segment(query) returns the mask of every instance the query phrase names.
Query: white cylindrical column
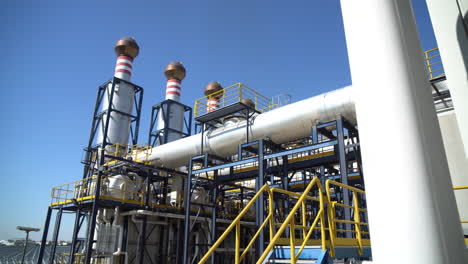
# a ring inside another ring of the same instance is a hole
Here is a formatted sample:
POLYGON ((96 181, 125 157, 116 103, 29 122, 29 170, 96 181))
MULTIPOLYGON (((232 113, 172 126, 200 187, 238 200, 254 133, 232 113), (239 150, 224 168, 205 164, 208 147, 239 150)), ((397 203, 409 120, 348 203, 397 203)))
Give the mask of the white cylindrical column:
MULTIPOLYGON (((110 117, 106 140, 107 144, 118 144, 127 145, 130 133, 131 119, 132 118, 121 113, 125 113, 131 115, 133 110, 134 94, 134 90, 133 86, 123 82, 120 82, 115 84, 112 102, 112 108, 117 111, 110 112, 110 117)), ((139 54, 139 48, 136 42, 133 38, 126 37, 118 41, 115 47, 115 50, 117 57, 114 76, 125 81, 130 81, 133 67, 133 59, 139 54)), ((105 112, 101 120, 99 132, 97 140, 97 144, 102 144, 104 139, 105 122, 109 113, 105 112)), ((106 111, 108 110, 112 89, 112 83, 110 83, 105 92, 102 105, 102 111, 106 111)))
POLYGON ((426 75, 422 52, 410 0, 341 0, 353 86, 357 91, 356 104, 357 117, 361 141, 368 207, 373 259, 375 263, 423 263, 427 264, 456 263, 465 263, 465 248, 440 131, 432 99, 431 90, 426 75))
POLYGON ((205 87, 204 92, 204 96, 208 96, 207 101, 207 105, 206 112, 212 112, 220 108, 220 98, 224 95, 223 88, 219 82, 211 82, 205 87))
POLYGON ((442 62, 452 98, 460 132, 464 147, 465 155, 465 159, 468 159, 468 103, 467 105, 468 96, 468 0, 426 0, 433 27, 440 53, 442 62))
POLYGON ((181 84, 186 74, 186 70, 181 62, 171 62, 166 68, 164 73, 167 79, 166 90, 166 100, 170 100, 177 102, 175 103, 168 101, 162 104, 161 108, 158 114, 157 130, 159 130, 160 144, 164 144, 181 138, 184 126, 184 117, 185 109, 181 104, 177 104, 180 100, 182 87, 181 84))

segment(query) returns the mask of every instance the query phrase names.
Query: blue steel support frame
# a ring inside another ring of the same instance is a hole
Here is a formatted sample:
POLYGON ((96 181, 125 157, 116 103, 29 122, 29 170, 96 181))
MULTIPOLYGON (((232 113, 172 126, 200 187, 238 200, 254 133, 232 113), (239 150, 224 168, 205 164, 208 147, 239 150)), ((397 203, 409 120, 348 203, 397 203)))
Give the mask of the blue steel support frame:
MULTIPOLYGON (((85 259, 85 264, 91 264, 92 248, 94 241, 94 237, 97 213, 100 206, 100 199, 101 181, 104 170, 103 164, 105 164, 105 147, 114 143, 115 142, 108 142, 108 131, 112 112, 113 112, 130 117, 132 121, 132 125, 130 131, 130 135, 132 140, 132 144, 136 144, 138 140, 139 125, 141 112, 141 108, 143 97, 143 88, 136 85, 130 82, 114 77, 111 81, 100 86, 98 90, 98 95, 95 108, 95 114, 93 118, 92 126, 86 155, 88 160, 91 158, 91 149, 97 149, 91 146, 93 145, 95 134, 98 128, 104 114, 106 113, 106 117, 103 129, 103 141, 99 148, 99 152, 97 164, 98 171, 96 181, 95 190, 87 233, 87 240, 85 246, 85 250, 86 254, 85 259), (136 111, 135 115, 127 114, 113 108, 113 101, 115 90, 115 85, 121 82, 127 83, 132 86, 135 91, 134 98, 136 111), (102 100, 109 83, 111 83, 108 108, 103 111, 102 113, 96 114, 100 107, 102 102, 102 100)), ((85 163, 84 179, 90 173, 85 170, 90 170, 89 163, 85 163)))
POLYGON ((179 102, 169 99, 168 99, 152 107, 151 118, 148 140, 148 145, 151 146, 162 145, 168 143, 168 132, 175 132, 180 134, 182 138, 186 137, 191 135, 192 119, 192 108, 179 102), (180 131, 170 128, 170 120, 169 115, 172 105, 176 105, 182 107, 184 110, 184 128, 180 131), (165 124, 164 128, 157 130, 158 115, 162 114, 164 124, 165 124))
MULTIPOLYGON (((233 162, 216 165, 209 167, 207 162, 208 154, 204 154, 190 158, 187 182, 185 186, 186 190, 185 211, 184 253, 182 263, 189 263, 189 251, 190 203, 193 175, 205 173, 212 171, 217 171, 228 167, 232 173, 232 167, 244 164, 258 162, 258 174, 256 178, 256 192, 265 184, 265 166, 268 160, 279 158, 283 160, 281 185, 287 189, 289 185, 288 175, 289 171, 288 156, 297 153, 305 152, 333 146, 338 156, 338 160, 340 167, 340 174, 332 177, 335 179, 339 178, 343 184, 348 184, 348 178, 349 174, 347 168, 348 163, 345 149, 356 146, 346 146, 344 129, 348 127, 346 121, 341 116, 336 120, 319 124, 312 127, 312 145, 305 146, 271 153, 265 153, 265 140, 252 141, 238 146, 238 160, 233 162), (194 170, 193 165, 194 160, 200 160, 203 159, 203 165, 200 169, 194 170), (330 139, 326 141, 319 141, 318 134, 323 134, 330 139), (243 154, 247 151, 256 155, 256 157, 246 156, 243 154), (327 126, 336 131, 336 136, 327 130, 327 126), (258 153, 253 153, 254 146, 257 146, 258 153)), ((256 205, 256 225, 258 226, 263 222, 264 214, 264 200, 262 195, 256 205)), ((257 244, 257 254, 262 252, 264 248, 264 233, 262 232, 259 236, 257 244)), ((348 189, 342 189, 343 203, 350 205, 348 189)), ((325 166, 320 165, 320 177, 322 181, 325 179, 325 166)), ((350 210, 345 210, 344 213, 345 220, 351 220, 350 210)), ((348 223, 346 229, 351 229, 351 225, 348 223)), ((346 237, 352 236, 347 232, 346 237)), ((354 144, 358 146, 359 142, 354 144)), ((352 173, 349 175, 356 175, 352 173)))
POLYGON ((52 247, 51 252, 49 258, 49 263, 52 264, 54 263, 54 261, 56 250, 59 233, 60 229, 62 216, 63 210, 62 206, 58 211, 56 216, 56 220, 54 229, 52 247))

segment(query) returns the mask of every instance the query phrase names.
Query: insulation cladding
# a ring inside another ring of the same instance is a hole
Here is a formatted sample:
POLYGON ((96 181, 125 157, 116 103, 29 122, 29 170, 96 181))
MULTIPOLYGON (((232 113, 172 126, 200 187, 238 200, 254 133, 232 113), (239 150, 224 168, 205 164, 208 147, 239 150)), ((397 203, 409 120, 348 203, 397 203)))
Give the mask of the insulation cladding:
MULTIPOLYGON (((122 82, 117 83, 119 84, 115 84, 112 101, 112 107, 117 111, 112 111, 110 114, 109 126, 107 134, 107 144, 118 144, 126 145, 130 134, 131 118, 130 116, 132 113, 134 101, 134 88, 129 84, 122 82)), ((130 82, 133 68, 133 61, 139 52, 139 48, 136 42, 133 38, 126 37, 121 39, 116 43, 115 50, 117 56, 114 77, 130 82)), ((103 136, 106 118, 109 113, 105 112, 108 108, 112 90, 112 83, 110 83, 105 92, 102 105, 103 117, 100 126, 96 144, 102 144, 104 140, 103 136)))
MULTIPOLYGON (((184 106, 174 103, 166 103, 162 105, 162 110, 158 114, 157 131, 164 131, 164 127, 169 129, 165 130, 167 134, 167 140, 163 144, 179 139, 183 136, 184 116, 185 111, 184 106)), ((186 70, 181 62, 170 62, 164 72, 167 79, 166 90, 166 101, 171 100, 176 102, 180 102, 182 85, 181 84, 183 79, 185 78, 186 70)))

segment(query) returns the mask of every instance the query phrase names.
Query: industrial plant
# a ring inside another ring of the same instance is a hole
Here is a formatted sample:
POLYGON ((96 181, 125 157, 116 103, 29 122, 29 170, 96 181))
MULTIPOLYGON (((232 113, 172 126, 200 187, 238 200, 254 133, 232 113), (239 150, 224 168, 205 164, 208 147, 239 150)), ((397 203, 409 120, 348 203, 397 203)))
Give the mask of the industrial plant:
MULTIPOLYGON (((190 264, 241 263, 468 263, 468 97, 467 68, 468 40, 449 30, 459 13, 455 0, 427 0, 439 47, 426 51, 422 50, 409 0, 341 0, 353 85, 293 102, 286 100, 272 101, 272 93, 253 84, 206 81, 206 87, 189 87, 200 90, 200 97, 191 106, 181 103, 184 90, 183 80, 191 74, 183 63, 174 61, 159 70, 167 79, 164 102, 146 102, 152 109, 143 108, 144 88, 132 82, 133 65, 144 55, 135 39, 126 36, 115 43, 116 64, 114 77, 98 86, 90 127, 83 162, 83 173, 70 183, 60 183, 51 189, 51 202, 43 208, 47 211, 37 263, 135 264, 164 263, 190 264), (65 212, 74 215, 74 223, 69 252, 56 252, 65 212), (150 116, 149 131, 140 131, 142 115, 150 116), (52 235, 52 244, 46 244, 52 235)), ((87 93, 95 93, 91 86, 87 93)))

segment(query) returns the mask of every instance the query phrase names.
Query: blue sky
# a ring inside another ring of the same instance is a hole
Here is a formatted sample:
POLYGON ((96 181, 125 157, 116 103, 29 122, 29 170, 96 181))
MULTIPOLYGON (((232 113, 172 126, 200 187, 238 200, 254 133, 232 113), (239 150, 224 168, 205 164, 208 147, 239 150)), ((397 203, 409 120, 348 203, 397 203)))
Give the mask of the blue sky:
MULTIPOLYGON (((1 78, 0 114, 2 147, 0 158, 2 167, 0 189, 0 239, 23 237, 22 233, 15 230, 16 225, 43 227, 46 209, 50 201, 50 191, 53 186, 79 179, 82 172, 81 157, 88 137, 97 86, 112 77, 115 63, 114 44, 122 36, 133 36, 141 47, 140 56, 135 59, 132 81, 145 88, 140 134, 140 141, 146 140, 151 106, 164 99, 165 81, 163 69, 172 60, 181 60, 187 69, 187 76, 182 85, 182 102, 192 106, 195 99, 202 97, 203 88, 209 81, 219 81, 225 86, 242 82, 268 96, 287 92, 296 101, 346 85, 351 83, 340 8, 338 0, 316 1, 204 1, 8 1, 2 1, 0 12, 0 25, 4 55, 0 70, 1 78)), ((423 49, 434 48, 436 44, 424 0, 413 0, 423 49)), ((68 219, 61 234, 62 239, 71 239, 68 219)), ((35 233, 31 237, 38 240, 41 234, 35 233)))

